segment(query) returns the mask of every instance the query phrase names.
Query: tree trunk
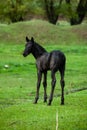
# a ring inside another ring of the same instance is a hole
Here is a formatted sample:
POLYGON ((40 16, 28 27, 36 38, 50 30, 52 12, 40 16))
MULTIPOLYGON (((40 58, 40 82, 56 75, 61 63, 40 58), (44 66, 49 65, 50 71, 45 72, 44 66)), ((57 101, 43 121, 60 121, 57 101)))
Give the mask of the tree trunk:
MULTIPOLYGON (((87 10, 87 0, 80 0, 76 10, 75 12, 77 16, 78 17, 75 17, 71 14, 72 15, 70 19, 71 26, 72 25, 74 25, 81 24, 86 14, 87 10)), ((69 8, 71 5, 70 0, 66 0, 66 3, 70 5, 69 8)))
POLYGON ((11 0, 11 7, 12 11, 9 12, 9 15, 11 22, 15 23, 13 22, 23 21, 22 13, 20 13, 18 12, 18 8, 21 6, 18 6, 22 4, 22 0, 16 0, 16 3, 14 3, 14 0, 11 0))
POLYGON ((76 19, 74 18, 71 19, 71 25, 81 24, 86 14, 87 10, 87 0, 80 0, 80 1, 77 8, 76 12, 78 16, 76 19))
POLYGON ((59 10, 62 2, 64 0, 60 0, 59 3, 58 7, 56 8, 54 5, 55 1, 53 0, 44 0, 46 13, 48 18, 49 22, 53 24, 57 24, 56 23, 58 19, 59 15, 57 10, 59 10))

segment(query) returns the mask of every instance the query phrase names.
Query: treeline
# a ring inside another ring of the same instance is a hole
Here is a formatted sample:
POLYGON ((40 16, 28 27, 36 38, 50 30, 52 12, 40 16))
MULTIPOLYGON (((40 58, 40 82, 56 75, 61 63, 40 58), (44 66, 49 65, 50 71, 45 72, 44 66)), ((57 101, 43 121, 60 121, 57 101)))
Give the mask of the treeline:
POLYGON ((27 19, 29 20, 30 18, 35 17, 39 17, 47 19, 50 23, 55 24, 56 24, 60 16, 62 16, 66 18, 71 23, 69 24, 74 25, 82 23, 83 20, 87 14, 87 0, 8 0, 4 1, 0 0, 0 21, 3 22, 9 22, 7 23, 14 22, 23 21, 27 19))

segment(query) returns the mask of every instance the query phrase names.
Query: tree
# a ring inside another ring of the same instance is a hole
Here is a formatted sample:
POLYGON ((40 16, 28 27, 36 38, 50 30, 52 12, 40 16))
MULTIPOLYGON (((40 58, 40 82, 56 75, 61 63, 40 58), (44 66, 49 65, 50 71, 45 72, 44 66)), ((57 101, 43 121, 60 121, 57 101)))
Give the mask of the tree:
POLYGON ((2 1, 0 4, 0 8, 1 6, 0 11, 0 16, 2 20, 2 21, 6 21, 9 22, 7 21, 12 22, 22 21, 23 19, 23 17, 26 12, 26 5, 24 5, 23 0, 8 0, 6 1, 2 1))
POLYGON ((71 14, 69 15, 71 15, 70 20, 71 25, 74 25, 81 24, 83 20, 86 15, 87 11, 87 0, 79 0, 79 2, 75 11, 76 12, 73 12, 71 2, 70 0, 66 0, 66 2, 68 5, 68 10, 71 14))
POLYGON ((26 18, 29 19, 31 19, 28 17, 32 17, 30 16, 34 17, 41 14, 41 15, 45 13, 42 12, 44 12, 42 7, 42 3, 43 4, 41 0, 8 0, 4 1, 4 0, 3 1, 1 0, 0 3, 0 21, 5 22, 3 21, 8 22, 13 22, 22 21, 26 19, 26 18))
POLYGON ((57 21, 59 16, 60 10, 61 5, 63 0, 58 0, 60 1, 56 0, 44 0, 44 9, 45 7, 47 17, 50 23, 55 24, 56 24, 57 21))
POLYGON ((12 22, 22 21, 23 20, 23 16, 25 12, 25 6, 23 5, 23 1, 21 0, 12 0, 8 1, 9 8, 7 9, 8 11, 7 10, 7 15, 12 22))
POLYGON ((8 0, 4 1, 4 0, 3 1, 1 0, 0 3, 0 21, 13 22, 21 21, 27 19, 29 19, 33 17, 42 16, 42 18, 46 18, 47 17, 49 22, 53 24, 56 24, 59 18, 59 15, 62 14, 63 14, 64 17, 68 17, 68 18, 70 21, 71 25, 80 24, 83 20, 87 13, 87 0, 8 0))

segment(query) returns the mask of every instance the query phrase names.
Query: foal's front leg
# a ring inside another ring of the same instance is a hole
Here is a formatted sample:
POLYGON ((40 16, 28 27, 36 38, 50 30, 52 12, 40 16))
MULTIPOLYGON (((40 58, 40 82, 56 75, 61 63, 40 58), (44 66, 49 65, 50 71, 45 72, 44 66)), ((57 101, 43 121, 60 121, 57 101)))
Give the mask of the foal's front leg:
POLYGON ((44 72, 44 77, 43 81, 44 93, 44 102, 47 102, 47 91, 46 93, 47 85, 47 72, 44 72))
POLYGON ((40 85, 42 77, 42 72, 38 71, 37 75, 38 79, 37 82, 37 86, 36 95, 34 103, 36 104, 39 98, 39 93, 40 85))

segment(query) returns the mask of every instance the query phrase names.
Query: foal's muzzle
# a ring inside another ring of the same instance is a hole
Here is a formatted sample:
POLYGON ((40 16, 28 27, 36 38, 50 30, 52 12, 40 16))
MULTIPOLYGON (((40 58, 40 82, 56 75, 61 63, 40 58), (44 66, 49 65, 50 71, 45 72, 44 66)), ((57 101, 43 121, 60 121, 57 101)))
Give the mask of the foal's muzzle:
POLYGON ((25 58, 27 56, 24 52, 23 55, 25 58))

